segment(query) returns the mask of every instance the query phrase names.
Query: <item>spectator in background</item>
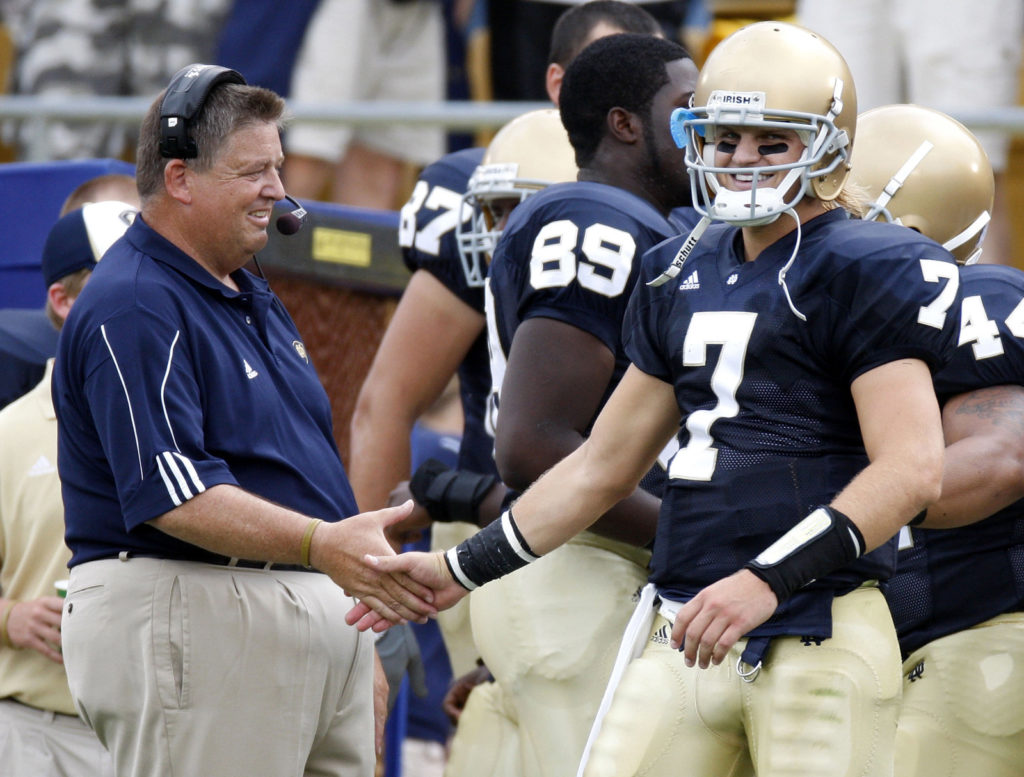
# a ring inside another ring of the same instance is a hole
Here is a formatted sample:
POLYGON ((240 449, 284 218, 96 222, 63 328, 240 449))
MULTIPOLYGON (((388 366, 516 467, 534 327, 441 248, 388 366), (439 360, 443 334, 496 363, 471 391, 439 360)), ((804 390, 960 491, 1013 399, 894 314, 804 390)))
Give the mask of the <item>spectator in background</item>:
MULTIPOLYGON (((50 394, 53 359, 49 359, 43 380, 29 393, 0 412, 0 472, 0 759, 6 774, 39 777, 86 777, 113 774, 109 755, 91 730, 77 716, 62 665, 60 624, 62 603, 53 585, 66 577, 70 552, 64 542, 64 515, 57 469, 57 425, 50 394)), ((41 261, 47 291, 46 312, 55 329, 60 330, 73 303, 107 247, 125 231, 137 208, 119 201, 92 202, 63 216, 49 233, 41 261)))
MULTIPOLYGON (((166 74, 195 61, 210 61, 229 0, 127 0, 116 2, 101 0, 34 0, 30 3, 13 2, 12 13, 5 20, 10 26, 17 53, 15 83, 15 93, 44 96, 127 96, 156 94, 166 83, 166 74)), ((42 132, 33 122, 25 122, 18 132, 18 156, 22 159, 60 159, 118 157, 131 152, 134 141, 133 130, 106 122, 52 122, 42 132)))
MULTIPOLYGON (((542 101, 549 97, 550 89, 545 89, 545 75, 551 62, 557 61, 547 47, 556 23, 569 7, 584 4, 587 0, 487 0, 487 10, 491 39, 491 73, 494 99, 542 101)), ((627 0, 640 6, 659 22, 664 37, 682 43, 682 30, 687 17, 688 6, 698 0, 627 0)))
MULTIPOLYGON (((831 40, 844 56, 853 75, 862 111, 891 103, 912 103, 940 110, 955 117, 960 110, 1009 107, 1017 104, 1024 21, 1024 4, 1019 0, 988 0, 977 4, 959 0, 862 0, 853 4, 844 0, 798 0, 797 21, 831 40)), ((1010 139, 1005 132, 979 129, 975 134, 987 152, 997 180, 993 218, 986 241, 985 261, 1011 264, 1012 224, 1008 210, 1005 177, 1010 139)))
MULTIPOLYGON (((297 103, 328 105, 359 100, 436 101, 444 100, 446 57, 442 9, 439 0, 321 0, 308 28, 292 75, 291 98, 297 103)), ((436 160, 445 150, 444 130, 440 127, 394 124, 364 127, 322 125, 295 120, 287 134, 284 179, 289 192, 295 197, 332 201, 342 204, 390 210, 400 206, 402 174, 405 163, 421 166, 436 160)))
POLYGON ((294 64, 300 47, 320 0, 289 0, 286 6, 277 0, 233 0, 216 46, 216 64, 235 69, 245 77, 248 83, 270 89, 284 97, 289 97, 294 64))
MULTIPOLYGON (((0 311, 0 408, 4 407, 38 384, 45 374, 47 360, 56 353, 56 333, 43 308, 33 309, 9 308, 0 311)), ((98 176, 87 180, 74 189, 64 202, 58 215, 62 216, 90 202, 117 200, 138 207, 138 197, 133 176, 115 173, 98 176)))

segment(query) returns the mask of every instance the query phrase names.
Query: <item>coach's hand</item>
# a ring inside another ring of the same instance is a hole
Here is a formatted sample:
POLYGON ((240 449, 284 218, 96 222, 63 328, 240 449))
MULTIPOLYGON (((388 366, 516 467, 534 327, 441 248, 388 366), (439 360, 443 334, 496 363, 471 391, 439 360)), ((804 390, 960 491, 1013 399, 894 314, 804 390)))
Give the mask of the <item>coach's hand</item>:
POLYGON ((61 637, 60 629, 63 600, 56 596, 45 596, 32 600, 15 602, 9 606, 6 628, 7 638, 11 646, 21 649, 32 649, 54 662, 63 664, 63 657, 60 651, 61 637))
POLYGON ((744 569, 705 588, 679 610, 674 623, 670 644, 675 650, 684 645, 685 664, 692 667, 695 663, 703 669, 720 664, 728 652, 742 636, 771 617, 778 605, 775 594, 767 584, 748 570, 744 569))
MULTIPOLYGON (((407 552, 400 554, 377 555, 367 554, 363 560, 368 569, 393 576, 398 581, 410 580, 425 587, 432 592, 431 601, 439 611, 451 607, 469 592, 456 582, 449 572, 442 553, 407 552)), ((346 622, 362 631, 369 629, 378 632, 386 630, 394 620, 368 602, 361 601, 346 615, 346 622)))
POLYGON ((429 586, 416 582, 412 577, 396 569, 393 574, 365 562, 364 557, 373 554, 380 557, 393 556, 394 552, 385 536, 385 531, 388 526, 404 519, 412 509, 413 504, 411 500, 402 505, 356 515, 334 523, 326 522, 318 526, 312 537, 309 559, 312 566, 328 575, 350 595, 360 600, 366 607, 392 623, 398 623, 410 620, 422 623, 430 616, 436 615, 437 609, 433 604, 434 596, 429 586))

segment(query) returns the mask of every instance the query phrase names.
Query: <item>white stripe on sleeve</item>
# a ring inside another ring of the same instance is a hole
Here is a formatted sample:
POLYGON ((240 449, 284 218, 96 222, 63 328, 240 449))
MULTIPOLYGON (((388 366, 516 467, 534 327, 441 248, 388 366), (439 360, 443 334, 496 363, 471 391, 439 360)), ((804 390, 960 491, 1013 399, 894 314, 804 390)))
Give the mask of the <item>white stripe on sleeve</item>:
POLYGON ((131 401, 125 381, 116 357, 113 350, 106 333, 105 325, 100 325, 101 333, 110 354, 124 391, 128 407, 129 415, 137 450, 141 479, 145 478, 142 462, 141 451, 131 401))
POLYGON ((164 417, 176 451, 181 451, 177 444, 176 440, 166 407, 165 391, 172 365, 174 350, 177 342, 180 336, 180 330, 177 330, 173 340, 169 349, 167 364, 161 385, 160 396, 164 417))
POLYGON ((203 493, 206 489, 197 472, 191 460, 178 453, 171 454, 180 461, 182 467, 187 474, 196 493, 203 493))
MULTIPOLYGON (((183 495, 185 500, 191 499, 195 495, 191 490, 186 482, 183 474, 171 452, 164 452, 158 455, 158 463, 162 458, 167 468, 173 475, 174 479, 183 495)), ((165 481, 169 479, 165 477, 165 481)))
POLYGON ((171 499, 175 506, 180 506, 182 502, 175 489, 173 480, 166 470, 162 461, 161 456, 157 456, 156 460, 159 472, 171 499))

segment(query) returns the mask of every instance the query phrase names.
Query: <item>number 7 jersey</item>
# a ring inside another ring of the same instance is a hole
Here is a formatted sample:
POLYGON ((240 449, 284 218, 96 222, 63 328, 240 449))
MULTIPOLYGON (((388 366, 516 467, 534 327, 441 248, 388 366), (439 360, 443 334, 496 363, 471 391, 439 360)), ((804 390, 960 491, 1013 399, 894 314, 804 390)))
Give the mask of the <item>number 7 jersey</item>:
MULTIPOLYGON (((868 463, 850 387, 858 375, 898 359, 923 359, 934 372, 951 358, 960 303, 957 267, 946 250, 906 228, 851 219, 838 208, 804 223, 796 260, 782 273, 796 247, 796 230, 766 249, 754 262, 743 262, 740 230, 719 224, 708 229, 674 281, 656 288, 645 285, 670 264, 683 239, 672 239, 649 252, 623 328, 627 352, 638 368, 673 385, 682 420, 678 435, 680 449, 671 461, 654 548, 652 578, 669 598, 686 601, 702 588, 734 572, 791 528, 817 504, 828 503, 868 463)), ((816 603, 799 594, 779 609, 776 633, 816 634, 826 597, 846 591, 867 579, 888 579, 896 552, 892 542, 810 586, 829 593, 816 603)))

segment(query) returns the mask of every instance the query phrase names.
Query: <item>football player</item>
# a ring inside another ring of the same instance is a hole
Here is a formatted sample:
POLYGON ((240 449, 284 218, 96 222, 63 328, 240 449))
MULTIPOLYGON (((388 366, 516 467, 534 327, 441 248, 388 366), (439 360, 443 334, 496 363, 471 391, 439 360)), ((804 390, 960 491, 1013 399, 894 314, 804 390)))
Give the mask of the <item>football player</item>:
POLYGON ((1003 264, 977 264, 993 203, 993 173, 984 149, 967 128, 941 112, 913 105, 892 105, 867 111, 858 118, 858 151, 851 175, 872 197, 866 217, 898 222, 942 243, 960 261, 961 309, 959 342, 952 361, 935 376, 946 442, 942 495, 917 524, 901 531, 897 571, 886 591, 904 655, 903 694, 895 760, 897 777, 975 777, 1008 777, 1019 774, 1024 757, 1024 567, 1016 561, 1024 552, 1024 493, 1021 423, 1024 413, 1024 272, 1003 264))
MULTIPOLYGON (((622 319, 643 251, 679 230, 666 218, 673 207, 689 200, 685 170, 670 159, 678 154, 667 131, 670 110, 688 103, 697 69, 682 47, 648 35, 615 36, 596 41, 573 62, 563 80, 560 109, 580 166, 579 182, 550 186, 514 209, 497 243, 485 286, 493 391, 487 414, 495 425, 495 452, 503 482, 521 490, 582 441, 595 415, 628 364, 621 343, 622 319)), ((658 503, 660 483, 652 496, 642 490, 604 521, 604 537, 592 532, 554 553, 541 565, 469 598, 475 642, 495 679, 510 721, 517 726, 523 775, 531 776, 568 774, 577 764, 614 657, 615 644, 632 609, 631 596, 643 584, 658 503)))
MULTIPOLYGON (((416 418, 435 401, 454 374, 458 375, 465 419, 459 474, 440 472, 436 465, 426 465, 417 480, 419 494, 443 492, 432 506, 432 516, 419 504, 408 521, 395 527, 394 545, 428 525, 431 517, 448 518, 432 530, 432 542, 441 548, 453 544, 498 515, 496 502, 505 491, 497 482, 487 487, 495 471, 491 455, 493 441, 483 428, 484 406, 491 385, 486 346, 481 264, 472 280, 461 270, 455 227, 470 223, 471 209, 459 204, 484 149, 474 149, 450 154, 424 170, 401 214, 399 240, 407 267, 413 272, 361 389, 351 421, 350 478, 359 505, 387 505, 390 492, 409 478, 410 434, 416 418), (462 505, 458 516, 449 515, 449 507, 462 505), (444 496, 463 497, 447 505, 444 496)), ((550 60, 546 81, 547 91, 556 106, 565 69, 588 43, 615 32, 661 35, 660 24, 640 6, 616 0, 595 0, 566 10, 552 32, 550 60)), ((475 669, 477 653, 470 640, 457 634, 468 632, 468 612, 444 612, 439 618, 456 677, 475 669)), ((516 159, 517 150, 495 147, 495 160, 528 164, 538 179, 557 180, 558 170, 546 173, 541 168, 557 156, 536 139, 525 158, 516 159)), ((466 757, 476 773, 486 771, 476 756, 466 757)), ((463 734, 453 744, 452 760, 458 760, 463 734)), ((409 491, 403 487, 395 491, 394 500, 402 502, 409 491)), ((501 737, 476 736, 483 744, 501 737)), ((475 704, 488 706, 492 703, 479 697, 475 704)))
MULTIPOLYGON (((580 447, 527 490, 500 520, 445 554, 366 559, 379 570, 406 569, 434 588, 437 606, 548 554, 632 491, 675 433, 680 447, 670 462, 653 549, 651 581, 658 595, 653 623, 640 629, 642 655, 626 666, 586 765, 585 775, 676 775, 682 763, 690 775, 881 775, 891 770, 900 692, 900 655, 895 630, 879 585, 894 569, 896 532, 940 496, 943 445, 940 415, 930 375, 952 356, 959 299, 957 268, 948 251, 907 229, 849 218, 845 188, 856 121, 856 94, 846 63, 831 44, 809 31, 779 21, 743 27, 716 46, 701 71, 692 107, 674 113, 675 137, 683 144, 697 208, 715 223, 697 240, 675 237, 648 252, 622 328, 631 365, 580 447)), ((348 620, 380 628, 378 615, 358 606, 348 620)))

